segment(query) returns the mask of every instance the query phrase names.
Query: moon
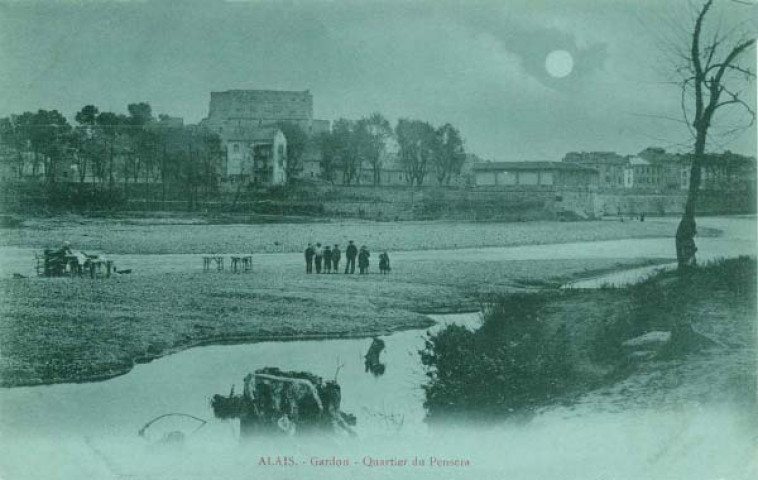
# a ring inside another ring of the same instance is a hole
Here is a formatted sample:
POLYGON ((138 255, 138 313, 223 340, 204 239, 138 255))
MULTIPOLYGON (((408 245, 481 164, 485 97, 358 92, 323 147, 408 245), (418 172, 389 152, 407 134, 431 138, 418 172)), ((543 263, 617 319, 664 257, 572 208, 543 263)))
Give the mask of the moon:
POLYGON ((564 50, 554 50, 548 54, 545 60, 545 67, 548 74, 555 78, 563 78, 569 75, 573 71, 574 61, 572 55, 568 52, 564 50))

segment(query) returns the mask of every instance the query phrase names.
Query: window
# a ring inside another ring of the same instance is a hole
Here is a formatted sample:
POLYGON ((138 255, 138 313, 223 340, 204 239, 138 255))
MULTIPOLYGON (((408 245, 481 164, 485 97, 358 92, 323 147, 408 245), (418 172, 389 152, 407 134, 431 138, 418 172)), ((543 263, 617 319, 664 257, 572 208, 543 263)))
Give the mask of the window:
POLYGON ((233 147, 233 152, 238 153, 239 151, 239 144, 234 144, 233 147))

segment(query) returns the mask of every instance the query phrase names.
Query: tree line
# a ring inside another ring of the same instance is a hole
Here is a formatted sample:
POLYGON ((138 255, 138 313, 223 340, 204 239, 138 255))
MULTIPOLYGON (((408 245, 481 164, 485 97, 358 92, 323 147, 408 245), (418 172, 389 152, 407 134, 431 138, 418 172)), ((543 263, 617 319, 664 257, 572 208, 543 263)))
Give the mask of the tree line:
POLYGON ((130 184, 145 184, 144 196, 159 194, 150 190, 150 184, 160 184, 160 195, 165 201, 168 188, 180 189, 192 203, 202 193, 206 196, 216 189, 223 151, 219 137, 203 128, 173 123, 168 115, 153 116, 152 109, 147 102, 128 104, 126 114, 104 111, 93 105, 86 105, 76 113, 73 126, 58 110, 41 110, 0 118, 0 140, 6 148, 5 162, 13 162, 19 178, 23 177, 30 165, 31 175, 49 184, 60 182, 62 178, 112 189, 119 185, 128 199, 130 184))
MULTIPOLYGON (((144 185, 141 195, 166 199, 167 190, 180 190, 191 203, 201 195, 206 198, 218 190, 224 154, 221 138, 206 128, 174 122, 169 115, 154 115, 148 102, 128 104, 126 113, 102 111, 95 105, 86 105, 75 114, 73 125, 57 110, 41 110, 0 118, 0 142, 6 147, 3 161, 13 163, 19 179, 29 175, 52 185, 64 180, 112 189, 118 186, 128 199, 133 185, 144 185), (151 185, 161 190, 151 192, 151 185)), ((275 124, 287 138, 288 179, 293 180, 302 174, 304 153, 310 142, 320 156, 321 177, 332 183, 355 184, 367 179, 374 185, 382 184, 382 171, 389 166, 400 169, 407 184, 420 186, 432 175, 439 185, 448 185, 460 171, 466 157, 463 140, 458 130, 449 123, 436 127, 423 120, 399 119, 394 128, 382 114, 376 113, 356 120, 338 119, 330 131, 311 137, 296 124, 281 122, 275 124)))
POLYGON ((356 120, 340 119, 335 122, 330 132, 321 134, 316 140, 321 154, 321 172, 324 179, 333 183, 338 180, 344 184, 360 183, 364 169, 368 169, 372 184, 377 185, 382 184, 381 173, 388 165, 390 143, 395 145, 397 158, 396 164, 402 170, 406 181, 409 185, 422 185, 431 174, 440 185, 449 185, 453 177, 459 174, 466 158, 464 143, 459 131, 448 122, 438 128, 425 121, 400 118, 393 129, 388 119, 378 113, 356 120))

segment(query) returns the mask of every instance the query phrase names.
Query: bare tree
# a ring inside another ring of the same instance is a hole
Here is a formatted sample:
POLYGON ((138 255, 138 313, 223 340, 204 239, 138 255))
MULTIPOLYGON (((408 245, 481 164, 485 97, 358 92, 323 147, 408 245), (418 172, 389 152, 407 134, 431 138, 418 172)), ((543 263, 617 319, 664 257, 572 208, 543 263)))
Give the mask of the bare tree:
POLYGON ((372 170, 373 184, 378 186, 381 182, 381 173, 386 144, 388 140, 393 134, 392 128, 388 120, 379 113, 373 113, 371 116, 363 118, 356 123, 356 136, 359 140, 359 148, 367 160, 370 165, 372 170))
POLYGON ((709 138, 709 130, 714 121, 716 113, 728 108, 737 107, 742 109, 749 119, 749 126, 755 122, 755 112, 745 100, 737 86, 741 83, 750 83, 755 77, 755 71, 741 62, 745 54, 756 41, 752 38, 735 38, 736 33, 734 29, 727 32, 717 30, 712 36, 704 34, 704 23, 715 0, 707 0, 698 12, 690 40, 688 52, 682 56, 686 62, 677 70, 684 76, 681 83, 682 109, 684 118, 694 138, 694 144, 687 201, 684 212, 676 233, 676 248, 678 265, 681 270, 696 263, 695 254, 697 250, 694 239, 696 233, 695 208, 701 184, 701 169, 704 163, 706 146, 709 138), (702 38, 712 38, 705 42, 702 38))

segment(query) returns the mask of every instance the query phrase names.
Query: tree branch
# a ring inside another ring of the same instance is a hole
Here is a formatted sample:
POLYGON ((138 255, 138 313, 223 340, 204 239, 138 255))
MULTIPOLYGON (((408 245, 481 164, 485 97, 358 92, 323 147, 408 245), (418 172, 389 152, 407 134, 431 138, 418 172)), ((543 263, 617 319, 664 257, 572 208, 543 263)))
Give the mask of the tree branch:
POLYGON ((722 91, 731 97, 730 99, 725 101, 720 102, 714 107, 713 111, 724 106, 732 104, 737 104, 742 105, 745 109, 751 116, 751 122, 746 126, 750 126, 756 121, 756 113, 751 106, 739 97, 739 92, 732 92, 722 86, 722 91))
POLYGON ((720 84, 722 78, 727 69, 731 67, 736 68, 731 64, 737 57, 755 42, 754 38, 744 41, 733 48, 722 63, 719 68, 716 74, 714 81, 719 84, 720 84))
POLYGON ((694 69, 695 83, 695 96, 696 106, 694 123, 697 130, 702 123, 703 117, 703 107, 702 88, 705 77, 702 66, 700 56, 700 38, 703 21, 714 0, 708 0, 703 6, 698 15, 692 37, 691 52, 691 58, 694 69))
POLYGON ((691 81, 695 79, 692 77, 683 81, 681 85, 681 108, 685 123, 692 138, 696 138, 696 134, 690 121, 687 113, 686 104, 686 100, 687 84, 691 81))
POLYGON ((711 66, 705 70, 706 75, 712 70, 716 68, 720 68, 724 67, 728 70, 732 70, 741 73, 745 74, 747 77, 755 79, 757 74, 748 68, 745 68, 738 65, 725 64, 721 63, 718 63, 711 66))

